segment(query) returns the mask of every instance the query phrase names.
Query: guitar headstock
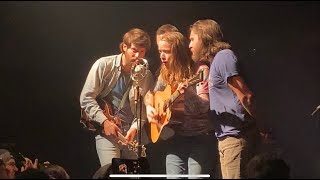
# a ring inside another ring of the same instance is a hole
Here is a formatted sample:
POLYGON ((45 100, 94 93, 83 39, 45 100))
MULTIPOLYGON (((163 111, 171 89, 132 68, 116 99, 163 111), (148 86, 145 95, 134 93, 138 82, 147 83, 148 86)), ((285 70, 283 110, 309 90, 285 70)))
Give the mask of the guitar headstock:
POLYGON ((201 69, 197 74, 188 80, 188 86, 193 85, 197 83, 202 82, 204 78, 204 69, 201 69))
MULTIPOLYGON (((137 157, 138 155, 138 143, 135 141, 131 141, 133 142, 129 142, 128 145, 128 149, 131 150, 136 153, 137 157)), ((141 147, 141 157, 146 157, 146 149, 143 144, 141 147)))

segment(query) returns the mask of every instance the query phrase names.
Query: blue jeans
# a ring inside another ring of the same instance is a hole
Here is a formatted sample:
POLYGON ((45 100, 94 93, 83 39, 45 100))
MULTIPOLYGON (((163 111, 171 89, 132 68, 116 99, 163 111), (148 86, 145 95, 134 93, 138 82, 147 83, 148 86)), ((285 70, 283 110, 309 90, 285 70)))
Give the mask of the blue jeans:
POLYGON ((138 158, 136 154, 132 151, 129 150, 123 146, 120 146, 115 140, 109 139, 106 138, 100 135, 98 135, 95 137, 96 141, 96 148, 99 159, 101 166, 107 165, 112 163, 112 159, 115 158, 133 159, 137 159, 138 158))
POLYGON ((217 161, 218 154, 217 153, 217 141, 213 133, 209 135, 202 135, 191 137, 175 136, 168 140, 167 145, 166 143, 167 148, 166 165, 166 174, 171 175, 188 174, 190 175, 209 174, 210 178, 212 178, 214 173, 217 161))

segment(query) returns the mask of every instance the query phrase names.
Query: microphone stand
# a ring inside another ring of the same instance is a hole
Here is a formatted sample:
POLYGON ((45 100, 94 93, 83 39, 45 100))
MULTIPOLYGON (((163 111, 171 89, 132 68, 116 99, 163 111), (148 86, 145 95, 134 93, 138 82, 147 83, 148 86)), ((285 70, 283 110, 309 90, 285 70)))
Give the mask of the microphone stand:
POLYGON ((136 85, 134 89, 134 93, 135 111, 135 118, 137 121, 137 129, 138 133, 137 136, 138 143, 137 147, 138 153, 138 162, 136 170, 138 174, 142 171, 141 170, 140 162, 139 162, 141 158, 142 148, 141 142, 142 134, 141 118, 142 104, 142 96, 140 95, 138 82, 136 82, 136 85), (138 114, 138 110, 139 108, 139 112, 138 114))
POLYGON ((139 82, 144 79, 147 74, 148 66, 148 61, 144 59, 140 59, 139 63, 132 66, 131 71, 131 77, 134 82, 135 82, 134 91, 134 100, 135 106, 134 117, 137 122, 137 150, 138 157, 137 162, 135 168, 135 172, 139 174, 142 173, 141 165, 145 164, 142 158, 142 150, 143 146, 141 140, 142 142, 142 120, 143 98, 140 93, 139 82))

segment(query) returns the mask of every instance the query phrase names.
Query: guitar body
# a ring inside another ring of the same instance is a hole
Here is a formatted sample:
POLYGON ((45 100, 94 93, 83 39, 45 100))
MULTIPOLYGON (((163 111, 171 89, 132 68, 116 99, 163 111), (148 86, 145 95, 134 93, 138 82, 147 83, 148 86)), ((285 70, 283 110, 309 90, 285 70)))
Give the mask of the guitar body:
MULTIPOLYGON (((93 132, 95 132, 102 131, 102 127, 98 122, 90 120, 89 118, 85 112, 84 109, 81 109, 81 112, 80 123, 82 123, 85 128, 93 132)), ((120 127, 121 127, 121 122, 120 118, 119 118, 115 116, 110 115, 113 114, 111 110, 111 105, 105 101, 103 100, 97 100, 97 101, 99 105, 103 111, 104 115, 108 118, 107 119, 111 121, 120 127)))
POLYGON ((159 91, 155 92, 154 99, 154 107, 158 113, 159 114, 158 119, 158 123, 152 123, 150 124, 151 134, 151 139, 154 144, 158 139, 164 126, 166 126, 169 122, 171 115, 171 111, 169 106, 168 108, 168 103, 167 103, 170 98, 172 94, 172 89, 170 85, 168 85, 165 89, 164 91, 159 91))
MULTIPOLYGON (((178 84, 174 84, 173 86, 169 85, 167 85, 164 91, 158 91, 154 93, 154 107, 157 112, 158 112, 158 122, 156 123, 150 123, 151 139, 154 144, 157 140, 158 140, 163 129, 170 121, 171 115, 171 106, 172 104, 180 95, 179 91, 177 90, 178 86, 178 84)), ((203 81, 203 70, 202 70, 193 77, 187 80, 187 86, 190 86, 200 82, 203 81)))

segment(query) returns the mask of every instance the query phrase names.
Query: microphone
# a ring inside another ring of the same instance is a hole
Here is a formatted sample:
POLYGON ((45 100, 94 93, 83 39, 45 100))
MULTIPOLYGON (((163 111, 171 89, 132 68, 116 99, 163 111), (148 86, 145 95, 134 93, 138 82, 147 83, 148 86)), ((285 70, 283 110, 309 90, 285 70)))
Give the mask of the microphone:
POLYGON ((136 63, 132 66, 131 71, 131 77, 133 81, 138 82, 142 80, 147 74, 148 66, 148 61, 146 59, 140 58, 142 59, 138 59, 136 63))
POLYGON ((133 71, 135 72, 133 73, 140 73, 141 74, 143 70, 143 65, 138 65, 140 64, 136 65, 133 71))
POLYGON ((313 116, 320 110, 320 106, 319 104, 313 112, 312 112, 311 116, 313 116))

